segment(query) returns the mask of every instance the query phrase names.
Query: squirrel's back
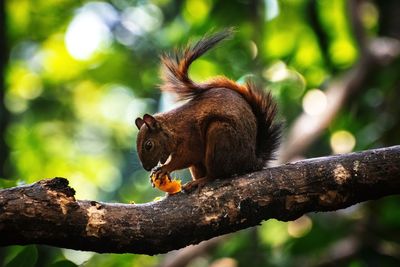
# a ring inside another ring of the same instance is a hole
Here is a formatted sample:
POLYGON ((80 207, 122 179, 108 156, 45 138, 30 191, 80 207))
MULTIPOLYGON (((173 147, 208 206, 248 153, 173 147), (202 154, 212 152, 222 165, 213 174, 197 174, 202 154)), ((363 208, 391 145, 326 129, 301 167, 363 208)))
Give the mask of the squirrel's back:
POLYGON ((163 82, 160 90, 172 92, 178 95, 178 99, 192 99, 200 97, 203 93, 212 89, 224 88, 232 90, 240 94, 247 102, 250 106, 256 118, 257 123, 256 146, 256 156, 265 161, 272 159, 273 153, 278 147, 281 129, 280 124, 275 122, 277 110, 276 104, 273 100, 270 92, 267 92, 257 87, 251 81, 247 81, 244 85, 237 83, 225 77, 217 77, 202 83, 197 83, 190 79, 188 72, 191 63, 221 41, 233 35, 233 29, 226 29, 226 30, 204 37, 193 45, 190 45, 181 51, 176 51, 174 55, 165 54, 161 57, 163 68, 162 76, 163 82))

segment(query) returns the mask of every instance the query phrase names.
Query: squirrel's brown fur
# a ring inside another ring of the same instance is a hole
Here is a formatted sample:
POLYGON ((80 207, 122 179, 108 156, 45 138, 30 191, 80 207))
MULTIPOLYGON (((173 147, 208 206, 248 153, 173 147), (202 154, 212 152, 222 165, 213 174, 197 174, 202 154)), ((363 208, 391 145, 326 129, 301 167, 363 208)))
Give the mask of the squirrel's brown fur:
POLYGON ((189 46, 181 52, 177 51, 174 55, 165 55, 161 57, 163 68, 161 90, 176 93, 180 99, 188 99, 187 103, 174 110, 152 116, 147 114, 142 118, 136 119, 136 125, 140 129, 137 140, 137 146, 139 157, 147 171, 156 166, 158 162, 165 164, 155 170, 158 175, 165 175, 175 170, 190 167, 194 181, 202 181, 230 176, 234 174, 257 170, 262 168, 266 161, 270 160, 279 143, 280 131, 280 124, 275 123, 277 108, 270 93, 256 87, 250 80, 244 85, 239 84, 225 77, 218 77, 202 83, 196 83, 189 78, 188 71, 191 63, 221 41, 232 35, 232 30, 228 29, 213 35, 204 37, 193 46, 189 46))

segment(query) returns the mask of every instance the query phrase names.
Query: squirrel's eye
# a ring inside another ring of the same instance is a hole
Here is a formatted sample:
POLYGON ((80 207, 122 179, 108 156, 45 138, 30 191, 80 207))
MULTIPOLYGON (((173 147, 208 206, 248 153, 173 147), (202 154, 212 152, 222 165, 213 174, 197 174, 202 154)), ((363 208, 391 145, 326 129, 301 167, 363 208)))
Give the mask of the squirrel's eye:
POLYGON ((144 148, 148 151, 153 147, 153 143, 150 141, 146 141, 144 145, 144 148))

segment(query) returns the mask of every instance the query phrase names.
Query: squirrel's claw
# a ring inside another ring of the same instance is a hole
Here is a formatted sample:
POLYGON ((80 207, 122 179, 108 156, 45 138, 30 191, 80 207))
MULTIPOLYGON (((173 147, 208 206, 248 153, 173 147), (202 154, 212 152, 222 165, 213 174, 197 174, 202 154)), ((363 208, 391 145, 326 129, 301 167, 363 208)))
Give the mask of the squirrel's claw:
POLYGON ((149 179, 152 186, 154 189, 155 185, 154 182, 152 178, 152 173, 150 176, 150 179, 149 179))
POLYGON ((150 177, 151 182, 153 187, 155 186, 153 181, 160 180, 160 185, 163 185, 165 180, 162 178, 166 176, 170 182, 172 180, 170 176, 169 172, 165 171, 162 167, 164 166, 156 166, 152 171, 150 177))

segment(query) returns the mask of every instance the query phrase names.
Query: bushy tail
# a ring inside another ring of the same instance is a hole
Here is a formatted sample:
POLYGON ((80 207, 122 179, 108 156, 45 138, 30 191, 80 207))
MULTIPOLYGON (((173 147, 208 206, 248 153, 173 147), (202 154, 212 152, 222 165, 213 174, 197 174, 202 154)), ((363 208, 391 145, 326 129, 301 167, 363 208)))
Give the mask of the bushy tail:
POLYGON ((193 62, 202 55, 221 41, 233 35, 233 28, 229 28, 225 30, 211 35, 205 36, 193 45, 188 45, 184 50, 176 50, 174 54, 163 54, 161 57, 163 67, 162 74, 163 84, 160 86, 162 91, 170 91, 176 93, 181 100, 185 99, 189 99, 202 92, 202 89, 206 89, 203 84, 196 83, 189 78, 188 74, 188 70, 192 62, 193 62))
POLYGON ((247 101, 250 104, 257 119, 258 128, 257 135, 257 149, 256 154, 264 161, 268 161, 274 158, 274 153, 277 149, 280 143, 282 124, 277 122, 276 123, 277 106, 270 92, 265 92, 262 88, 258 88, 249 80, 246 85, 247 91, 242 94, 247 101))
POLYGON ((177 94, 179 99, 190 99, 211 88, 227 88, 235 91, 242 95, 250 105, 257 119, 258 128, 257 137, 257 156, 265 161, 269 160, 273 158, 273 152, 278 148, 281 130, 281 125, 274 121, 277 112, 277 108, 276 104, 273 100, 270 92, 266 92, 261 89, 256 87, 252 82, 248 82, 244 85, 239 84, 225 77, 217 77, 203 83, 196 83, 189 78, 188 74, 188 70, 192 62, 198 58, 221 41, 233 35, 234 30, 230 28, 212 35, 207 35, 201 39, 194 45, 189 45, 181 51, 175 51, 174 55, 168 54, 161 55, 163 70, 162 74, 163 84, 159 87, 164 91, 169 91, 177 94))

